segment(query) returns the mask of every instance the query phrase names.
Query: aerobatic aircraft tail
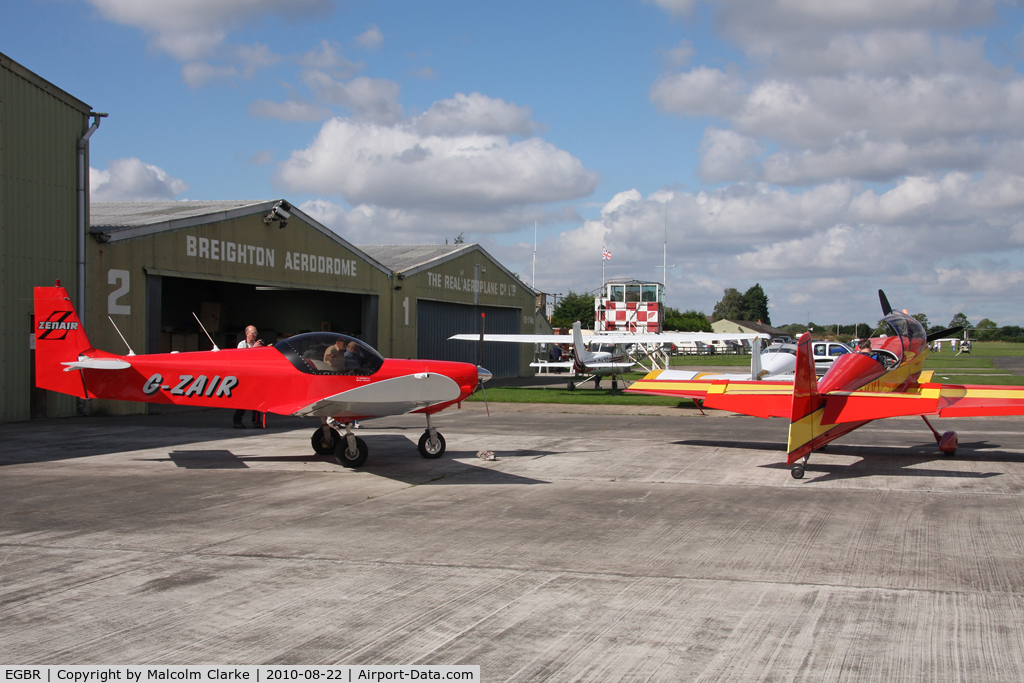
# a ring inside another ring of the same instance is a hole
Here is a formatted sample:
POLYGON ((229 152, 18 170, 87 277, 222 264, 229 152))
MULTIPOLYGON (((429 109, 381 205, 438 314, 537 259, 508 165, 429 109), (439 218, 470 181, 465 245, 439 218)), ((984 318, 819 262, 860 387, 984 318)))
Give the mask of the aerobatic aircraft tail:
POLYGON ((58 283, 54 287, 34 287, 34 300, 36 385, 41 388, 86 398, 85 387, 79 372, 66 372, 67 364, 78 360, 79 355, 91 351, 92 347, 66 289, 58 283))
POLYGON ((810 453, 812 449, 812 443, 820 426, 822 410, 825 401, 818 391, 814 360, 811 348, 811 333, 804 333, 798 340, 790 426, 789 431, 787 464, 792 464, 810 453))

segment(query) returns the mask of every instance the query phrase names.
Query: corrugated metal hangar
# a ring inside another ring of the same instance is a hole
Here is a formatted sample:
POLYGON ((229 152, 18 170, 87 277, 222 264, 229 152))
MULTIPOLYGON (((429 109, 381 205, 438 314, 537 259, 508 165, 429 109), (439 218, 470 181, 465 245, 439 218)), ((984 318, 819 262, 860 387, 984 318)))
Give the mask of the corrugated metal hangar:
POLYGON ((5 55, 0 53, 0 322, 0 421, 24 420, 33 415, 73 415, 76 399, 34 389, 30 347, 33 329, 31 287, 35 283, 51 283, 59 277, 77 302, 80 290, 77 283, 77 227, 87 225, 88 203, 88 140, 99 120, 88 105, 35 74, 5 55))
MULTIPOLYGON (((67 96, 37 106, 57 110, 73 105, 62 123, 63 144, 53 145, 52 167, 38 170, 39 212, 29 220, 30 209, 14 213, 6 197, 17 196, 23 182, 6 171, 36 163, 33 146, 1 144, 42 116, 30 113, 11 122, 9 101, 26 97, 0 69, 0 226, 3 240, 4 334, 3 421, 74 414, 74 398, 36 395, 32 408, 31 354, 29 344, 32 287, 60 278, 72 293, 94 347, 126 354, 125 341, 136 353, 209 349, 211 345, 201 328, 205 327, 219 348, 233 346, 243 338, 246 325, 256 325, 265 343, 310 330, 330 330, 360 337, 388 357, 420 357, 477 362, 478 344, 447 341, 452 334, 479 331, 482 312, 489 332, 518 333, 547 332, 551 328, 537 312, 536 293, 477 244, 354 246, 285 200, 93 203, 84 207, 88 238, 84 240, 85 297, 76 292, 76 144, 89 130, 90 108, 67 96), (65 181, 51 192, 61 195, 60 203, 45 188, 51 174, 65 181), (59 215, 42 208, 48 201, 66 208, 59 215), (47 254, 60 254, 52 266, 44 262, 47 254), (7 247, 18 240, 25 244, 19 252, 7 247)), ((530 374, 533 349, 528 345, 484 345, 483 364, 499 378, 530 374)), ((121 414, 146 411, 146 404, 89 400, 89 412, 121 414)), ((39 78, 35 90, 59 90, 39 78)))

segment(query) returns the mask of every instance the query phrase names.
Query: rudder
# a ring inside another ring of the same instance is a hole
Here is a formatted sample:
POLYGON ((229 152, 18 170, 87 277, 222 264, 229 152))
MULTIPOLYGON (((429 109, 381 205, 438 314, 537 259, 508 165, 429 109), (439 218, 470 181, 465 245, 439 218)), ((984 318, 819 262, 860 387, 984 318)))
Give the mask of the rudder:
POLYGON ((805 333, 798 338, 790 427, 789 431, 787 464, 792 464, 810 453, 812 442, 815 436, 816 421, 821 422, 819 413, 824 401, 818 391, 814 360, 811 348, 811 333, 805 333))
POLYGON ((78 355, 93 350, 66 289, 58 284, 52 287, 34 287, 34 303, 36 371, 36 386, 41 388, 86 398, 84 386, 80 372, 66 372, 61 363, 77 360, 78 355))

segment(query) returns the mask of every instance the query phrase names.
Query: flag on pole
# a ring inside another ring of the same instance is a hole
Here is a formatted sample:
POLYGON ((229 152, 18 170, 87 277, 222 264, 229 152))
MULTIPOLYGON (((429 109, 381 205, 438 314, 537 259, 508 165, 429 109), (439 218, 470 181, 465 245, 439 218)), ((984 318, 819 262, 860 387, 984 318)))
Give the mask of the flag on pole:
POLYGON ((604 247, 602 257, 603 255, 603 260, 610 260, 611 258, 611 253, 605 248, 604 247))

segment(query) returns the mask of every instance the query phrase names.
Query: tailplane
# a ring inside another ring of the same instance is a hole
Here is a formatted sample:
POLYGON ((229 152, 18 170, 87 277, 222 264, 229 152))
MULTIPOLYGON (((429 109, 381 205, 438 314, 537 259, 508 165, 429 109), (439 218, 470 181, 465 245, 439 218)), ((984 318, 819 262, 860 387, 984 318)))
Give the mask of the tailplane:
POLYGON ((36 385, 41 388, 86 398, 85 388, 80 372, 66 372, 67 365, 62 364, 77 361, 80 355, 93 350, 66 289, 59 282, 55 287, 34 287, 34 304, 36 368, 36 385))

